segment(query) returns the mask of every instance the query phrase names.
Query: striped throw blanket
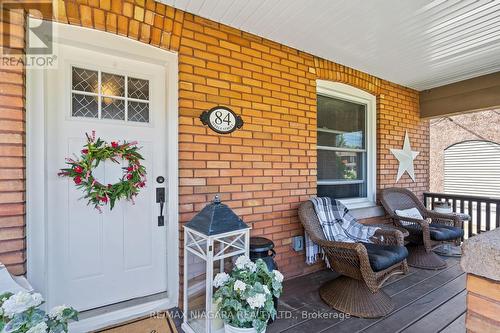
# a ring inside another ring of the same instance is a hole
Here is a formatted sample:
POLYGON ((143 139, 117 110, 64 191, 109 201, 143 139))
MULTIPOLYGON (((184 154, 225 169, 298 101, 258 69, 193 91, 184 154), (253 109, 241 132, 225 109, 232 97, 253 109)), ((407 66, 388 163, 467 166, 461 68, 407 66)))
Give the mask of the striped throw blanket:
MULTIPOLYGON (((309 199, 313 204, 324 234, 327 240, 342 242, 364 242, 371 243, 369 238, 373 236, 378 227, 367 226, 360 223, 350 214, 348 210, 340 201, 325 197, 314 197, 309 199)), ((306 256, 306 263, 311 264, 315 263, 319 255, 323 253, 320 247, 312 241, 306 232, 305 236, 306 256)), ((325 260, 327 259, 323 256, 325 260)))

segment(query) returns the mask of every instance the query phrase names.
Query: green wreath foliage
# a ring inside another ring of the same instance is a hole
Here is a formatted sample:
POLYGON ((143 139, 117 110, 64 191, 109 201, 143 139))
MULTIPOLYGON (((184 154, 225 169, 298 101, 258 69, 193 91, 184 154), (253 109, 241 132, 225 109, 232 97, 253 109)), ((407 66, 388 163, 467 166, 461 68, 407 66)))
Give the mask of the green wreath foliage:
POLYGON ((101 208, 109 204, 111 210, 114 208, 116 201, 124 199, 133 201, 135 196, 139 194, 141 188, 145 187, 146 179, 146 168, 140 163, 143 159, 142 155, 138 152, 137 142, 125 142, 113 141, 109 144, 105 141, 99 138, 95 139, 95 131, 90 136, 86 132, 87 142, 81 152, 80 157, 76 159, 66 158, 66 163, 69 167, 60 169, 58 175, 72 178, 77 188, 81 189, 84 193, 83 198, 88 200, 88 205, 92 205, 102 213, 101 208), (122 159, 127 161, 128 165, 123 168, 123 175, 119 182, 112 184, 102 184, 93 176, 92 171, 103 161, 110 160, 116 163, 120 163, 117 159, 122 159))

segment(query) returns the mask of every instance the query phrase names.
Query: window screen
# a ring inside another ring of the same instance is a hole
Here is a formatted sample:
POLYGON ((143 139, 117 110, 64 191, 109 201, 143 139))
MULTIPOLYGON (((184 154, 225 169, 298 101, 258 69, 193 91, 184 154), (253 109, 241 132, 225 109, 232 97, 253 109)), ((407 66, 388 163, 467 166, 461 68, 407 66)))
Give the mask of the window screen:
POLYGON ((318 153, 317 166, 318 172, 317 195, 339 199, 344 198, 350 198, 367 197, 367 162, 366 137, 367 109, 366 105, 322 95, 318 95, 317 102, 318 121, 317 126, 317 145, 318 153))

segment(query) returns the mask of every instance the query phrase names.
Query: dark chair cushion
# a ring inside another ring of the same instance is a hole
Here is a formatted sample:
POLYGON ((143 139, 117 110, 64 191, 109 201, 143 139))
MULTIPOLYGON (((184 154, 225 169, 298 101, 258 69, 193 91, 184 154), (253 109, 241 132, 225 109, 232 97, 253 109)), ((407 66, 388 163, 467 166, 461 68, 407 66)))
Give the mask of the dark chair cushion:
POLYGON ((402 261, 408 256, 408 252, 406 247, 402 246, 384 245, 380 245, 369 243, 362 243, 367 250, 368 255, 370 264, 373 271, 377 272, 385 269, 402 261))
POLYGON ((436 223, 432 223, 429 227, 430 231, 430 236, 432 240, 439 241, 446 241, 455 239, 463 237, 464 233, 463 229, 458 228, 451 226, 436 223))

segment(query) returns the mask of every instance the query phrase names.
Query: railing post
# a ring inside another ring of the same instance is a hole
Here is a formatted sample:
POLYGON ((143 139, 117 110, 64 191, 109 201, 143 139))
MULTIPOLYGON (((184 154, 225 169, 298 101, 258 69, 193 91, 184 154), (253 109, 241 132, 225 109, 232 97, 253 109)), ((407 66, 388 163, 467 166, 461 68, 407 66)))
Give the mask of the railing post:
POLYGON ((492 230, 491 229, 491 215, 490 217, 491 211, 490 202, 487 202, 486 205, 485 209, 487 210, 485 211, 486 217, 486 231, 492 230))
POLYGON ((497 201, 496 204, 496 219, 495 217, 496 223, 495 222, 496 228, 499 228, 500 226, 500 201, 497 201))
POLYGON ((478 199, 476 210, 477 221, 476 222, 476 234, 480 234, 481 232, 481 227, 482 205, 482 201, 481 203, 478 199))
POLYGON ((468 231, 468 238, 472 236, 472 226, 473 212, 472 208, 473 206, 473 202, 472 200, 468 200, 468 213, 470 217, 471 218, 467 221, 468 231))

